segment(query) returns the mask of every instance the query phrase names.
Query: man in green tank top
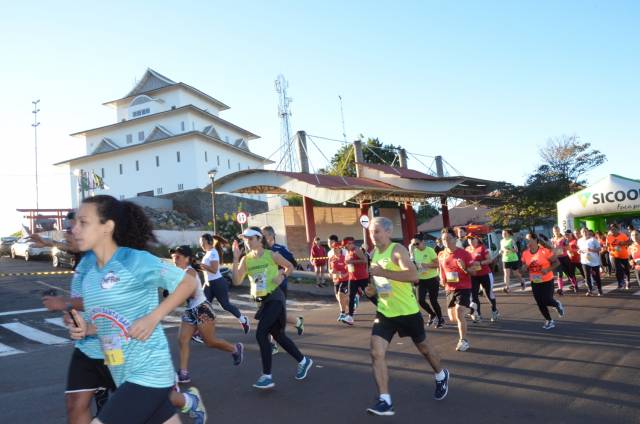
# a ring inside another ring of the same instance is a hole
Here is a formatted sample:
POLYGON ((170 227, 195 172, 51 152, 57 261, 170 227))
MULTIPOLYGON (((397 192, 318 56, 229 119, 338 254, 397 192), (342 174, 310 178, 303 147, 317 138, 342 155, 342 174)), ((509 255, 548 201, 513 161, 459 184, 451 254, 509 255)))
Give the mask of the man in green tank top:
POLYGON ((440 359, 427 342, 423 319, 413 292, 413 281, 418 279, 416 267, 410 260, 409 253, 405 247, 391 241, 393 226, 392 221, 384 217, 376 217, 371 220, 369 231, 375 247, 373 254, 370 271, 378 296, 377 313, 372 330, 371 345, 372 366, 379 393, 379 399, 373 407, 366 409, 369 413, 377 415, 394 415, 388 384, 388 370, 385 357, 390 343, 396 332, 401 337, 411 337, 418 350, 424 357, 435 372, 436 386, 434 397, 437 401, 443 399, 448 393, 449 371, 440 367, 440 359))

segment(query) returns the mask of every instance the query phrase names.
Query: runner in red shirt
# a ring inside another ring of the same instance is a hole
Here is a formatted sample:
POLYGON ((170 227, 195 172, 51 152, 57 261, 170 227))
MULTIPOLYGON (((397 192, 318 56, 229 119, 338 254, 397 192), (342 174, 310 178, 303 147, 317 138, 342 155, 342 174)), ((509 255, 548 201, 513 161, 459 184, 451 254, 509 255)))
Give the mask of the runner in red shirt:
POLYGON ((555 256, 557 257, 561 265, 558 271, 557 277, 558 287, 557 295, 564 295, 563 289, 564 287, 563 274, 567 276, 573 288, 574 293, 576 290, 576 283, 574 267, 571 263, 568 252, 569 248, 569 241, 567 237, 563 235, 558 225, 553 227, 553 236, 551 240, 555 256))
POLYGON ((335 295, 340 308, 340 314, 337 321, 345 323, 346 313, 348 307, 349 277, 346 261, 346 256, 344 255, 341 243, 337 242, 333 242, 332 246, 333 254, 329 259, 329 270, 334 286, 335 295))
POLYGON ((492 312, 491 322, 497 321, 499 314, 496 303, 496 299, 493 291, 492 282, 490 276, 491 270, 489 266, 492 262, 489 252, 484 245, 479 237, 472 234, 466 236, 470 243, 467 249, 471 255, 474 262, 469 269, 471 275, 472 289, 472 301, 477 304, 477 311, 472 317, 474 323, 478 323, 482 320, 479 293, 481 286, 485 295, 491 304, 492 312))
POLYGON ((353 325, 353 317, 355 309, 356 299, 360 290, 364 291, 369 283, 368 260, 363 250, 355 245, 355 241, 353 237, 348 237, 343 240, 343 245, 347 251, 346 259, 349 281, 349 291, 348 314, 343 322, 349 325, 353 325))
POLYGON ((320 242, 321 238, 316 236, 313 242, 310 253, 311 261, 312 265, 313 265, 316 277, 316 285, 319 287, 325 287, 324 276, 323 272, 327 261, 326 260, 327 255, 326 251, 320 242))
POLYGON ((441 232, 441 236, 445 249, 438 254, 438 259, 441 277, 440 278, 441 284, 445 286, 448 312, 450 320, 457 323, 460 338, 455 350, 466 351, 470 346, 468 340, 466 339, 467 327, 463 314, 461 310, 461 306, 468 308, 471 314, 475 314, 476 305, 471 300, 471 289, 472 287, 470 275, 468 269, 474 261, 470 253, 463 249, 456 246, 457 239, 452 229, 448 228, 444 228, 441 232))
POLYGON ((538 244, 538 236, 534 233, 529 233, 526 237, 528 248, 522 253, 522 271, 528 271, 533 295, 540 310, 545 319, 545 322, 542 328, 548 330, 555 327, 555 322, 551 317, 549 313, 548 306, 555 307, 560 317, 564 316, 564 309, 562 303, 554 299, 553 269, 557 267, 559 263, 552 251, 543 247, 538 244))
POLYGON ((633 230, 631 233, 631 239, 634 243, 628 248, 630 257, 630 265, 634 270, 636 278, 636 281, 640 287, 640 232, 637 230, 633 230))
POLYGON ((577 277, 576 270, 580 273, 583 279, 583 284, 587 280, 582 267, 580 260, 580 256, 578 247, 577 242, 581 235, 581 230, 579 227, 576 231, 575 236, 570 230, 566 230, 565 235, 569 242, 569 247, 567 251, 570 262, 571 268, 573 273, 576 278, 576 286, 572 286, 573 290, 578 291, 577 277))

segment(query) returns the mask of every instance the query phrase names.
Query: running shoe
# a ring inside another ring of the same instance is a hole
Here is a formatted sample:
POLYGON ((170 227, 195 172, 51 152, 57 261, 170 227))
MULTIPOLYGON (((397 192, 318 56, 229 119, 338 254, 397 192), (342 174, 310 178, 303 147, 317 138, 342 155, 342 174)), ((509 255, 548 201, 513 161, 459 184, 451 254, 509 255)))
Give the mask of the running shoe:
POLYGON ((299 363, 297 367, 297 371, 295 377, 298 380, 302 380, 306 378, 309 371, 309 370, 313 364, 313 361, 309 358, 305 357, 303 362, 301 364, 299 363))
POLYGON ((303 335, 304 331, 304 319, 301 315, 299 318, 298 316, 298 323, 300 324, 295 326, 295 327, 299 336, 303 335))
POLYGON ((492 322, 497 322, 500 316, 499 311, 495 310, 497 311, 492 311, 492 316, 490 320, 492 322))
POLYGON ((577 293, 578 291, 577 287, 574 285, 572 285, 570 286, 573 293, 577 293))
POLYGON ((272 378, 264 375, 262 375, 253 385, 253 387, 260 389, 269 389, 274 387, 275 385, 272 378))
POLYGON ((557 303, 556 309, 559 316, 560 317, 564 317, 565 311, 563 304, 559 301, 556 301, 557 303))
POLYGON ((436 380, 436 387, 434 395, 434 399, 441 400, 445 398, 448 393, 448 383, 450 375, 448 369, 442 369, 445 375, 444 379, 440 381, 436 380))
POLYGON ((244 347, 242 343, 236 343, 235 347, 236 351, 232 353, 233 363, 236 366, 240 365, 243 361, 244 353, 244 347))
POLYGON ((509 294, 510 292, 510 287, 508 286, 506 286, 502 289, 504 293, 509 294))
POLYGON ((436 326, 436 328, 443 328, 445 324, 445 320, 444 318, 440 318, 437 323, 436 326))
POLYGON ((367 409, 367 413, 381 416, 393 416, 395 413, 392 405, 388 403, 382 399, 378 399, 377 403, 374 406, 367 409))
POLYGON ((600 297, 604 295, 603 291, 601 290, 599 291, 597 296, 600 297))
POLYGON ((275 355, 279 353, 279 349, 277 344, 273 342, 271 342, 271 349, 272 355, 275 355))
POLYGON ((195 333, 190 339, 198 343, 204 343, 204 342, 200 334, 199 333, 195 333))
POLYGON ((207 417, 207 413, 199 391, 196 387, 191 387, 184 393, 192 398, 192 403, 191 407, 188 412, 189 416, 193 419, 194 424, 202 424, 206 423, 207 417))
POLYGON ((470 312, 469 317, 472 318, 476 314, 478 307, 478 306, 475 302, 471 301, 469 306, 470 312))
POLYGON ((345 319, 345 315, 344 313, 340 313, 337 319, 337 322, 341 322, 345 319))
POLYGON ((352 316, 348 315, 347 315, 342 322, 350 326, 352 326, 354 325, 354 321, 352 316))
POLYGON ((430 315, 427 325, 429 327, 430 327, 435 324, 437 316, 435 315, 430 315))
POLYGON ((625 290, 628 290, 626 291, 630 290, 629 283, 628 281, 625 285, 625 290))
POLYGON ((549 330, 555 328, 555 321, 553 320, 547 320, 543 326, 542 328, 546 330, 549 330))
POLYGON ((471 317, 473 323, 480 323, 482 320, 482 316, 480 314, 476 313, 474 313, 471 317))
POLYGON ((526 287, 526 285, 524 281, 521 281, 521 290, 524 291, 525 291, 526 287))
POLYGON ((587 291, 585 295, 586 296, 592 296, 592 294, 591 290, 587 289, 587 291))
POLYGON ((460 339, 456 347, 456 350, 462 352, 467 351, 470 347, 470 345, 466 339, 460 339))
POLYGON ((358 308, 359 304, 359 295, 355 294, 357 295, 354 298, 354 310, 356 310, 358 308))
POLYGON ((178 383, 183 384, 192 382, 189 374, 187 370, 179 370, 178 374, 177 372, 178 379, 178 383))
POLYGON ((240 322, 242 327, 245 334, 248 334, 250 330, 250 323, 248 318, 244 315, 240 317, 240 322))
POLYGON ((558 288, 560 289, 557 290, 557 294, 560 296, 563 296, 564 294, 563 289, 558 288))

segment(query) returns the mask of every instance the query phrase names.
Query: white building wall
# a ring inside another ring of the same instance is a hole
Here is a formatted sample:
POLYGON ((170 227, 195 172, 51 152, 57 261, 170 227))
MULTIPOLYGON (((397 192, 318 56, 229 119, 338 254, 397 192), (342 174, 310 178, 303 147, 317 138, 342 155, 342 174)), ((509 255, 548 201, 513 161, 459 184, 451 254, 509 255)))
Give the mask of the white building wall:
MULTIPOLYGON (((216 178, 238 171, 238 163, 242 169, 263 169, 263 164, 259 159, 247 156, 236 150, 219 144, 192 137, 184 140, 139 147, 73 162, 70 173, 77 169, 94 173, 103 177, 108 190, 96 190, 94 194, 107 194, 119 198, 133 197, 140 193, 153 190, 155 196, 204 187, 209 184, 208 171, 213 168, 219 169, 216 178), (180 155, 180 163, 177 158, 178 151, 180 155), (158 156, 159 166, 155 164, 158 156), (220 166, 217 165, 220 157, 220 166), (119 172, 122 165, 122 174, 119 172), (138 167, 136 171, 136 160, 138 167)), ((75 192, 72 196, 74 206, 77 206, 77 192, 78 182, 76 177, 71 174, 71 186, 75 192)), ((257 200, 265 200, 260 196, 247 196, 257 200)))
POLYGON ((207 125, 213 125, 220 136, 223 142, 227 136, 231 145, 237 139, 242 137, 241 133, 233 129, 227 128, 216 122, 212 119, 207 119, 205 116, 185 110, 169 117, 162 115, 154 118, 150 117, 144 120, 135 119, 120 123, 120 125, 102 130, 93 132, 86 137, 86 154, 92 154, 94 150, 98 147, 103 138, 108 137, 120 147, 128 147, 133 145, 142 143, 138 136, 139 132, 144 132, 144 140, 156 126, 163 126, 173 134, 176 135, 186 132, 193 131, 202 131, 207 125), (127 145, 127 135, 132 135, 132 143, 127 145))

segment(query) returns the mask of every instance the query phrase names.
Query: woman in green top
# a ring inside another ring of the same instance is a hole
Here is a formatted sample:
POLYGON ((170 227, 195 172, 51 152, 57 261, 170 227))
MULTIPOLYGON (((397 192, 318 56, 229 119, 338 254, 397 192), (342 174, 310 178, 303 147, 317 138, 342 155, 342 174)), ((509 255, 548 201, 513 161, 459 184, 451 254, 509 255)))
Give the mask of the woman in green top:
POLYGON ((525 282, 520 271, 520 262, 518 256, 518 251, 517 246, 510 230, 506 229, 502 231, 502 239, 500 242, 504 274, 504 280, 505 286, 503 290, 506 294, 510 292, 510 281, 512 272, 520 278, 522 291, 525 289, 525 282))
POLYGON ((251 286, 251 295, 260 305, 255 317, 259 322, 256 334, 256 338, 260 348, 263 370, 263 374, 253 386, 260 389, 268 389, 275 386, 271 375, 272 359, 272 349, 269 337, 270 333, 276 342, 299 363, 295 377, 298 381, 306 378, 308 372, 314 362, 302 354, 291 339, 285 334, 286 318, 285 298, 282 290, 278 289, 284 278, 292 273, 293 265, 278 253, 269 250, 259 227, 250 227, 242 233, 247 252, 245 256, 240 259, 240 249, 237 241, 233 241, 233 285, 240 285, 247 275, 251 286))

